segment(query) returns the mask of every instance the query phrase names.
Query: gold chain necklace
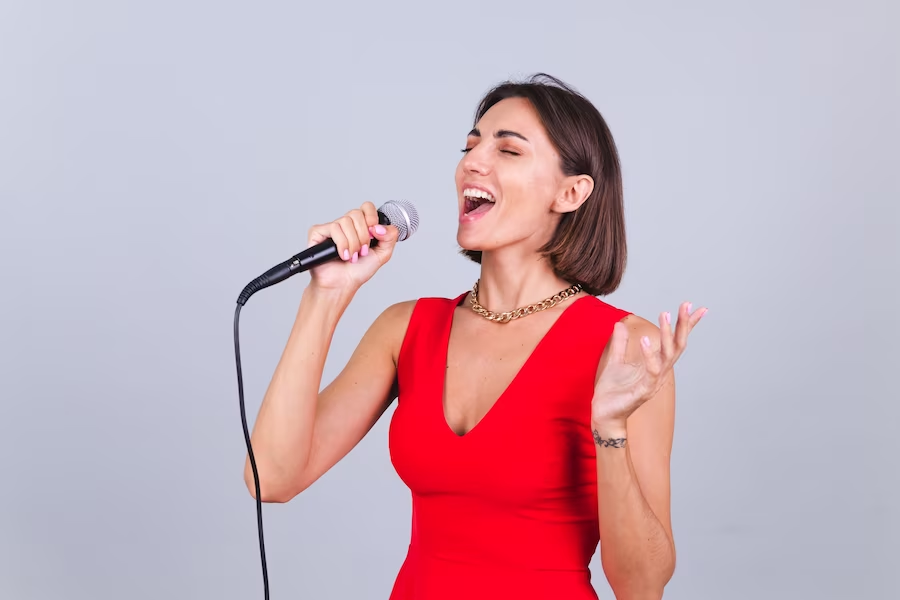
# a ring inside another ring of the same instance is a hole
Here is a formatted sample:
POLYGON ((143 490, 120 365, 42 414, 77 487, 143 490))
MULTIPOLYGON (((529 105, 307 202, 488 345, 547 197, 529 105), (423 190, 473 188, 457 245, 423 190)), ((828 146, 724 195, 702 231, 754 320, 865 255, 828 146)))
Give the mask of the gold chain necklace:
POLYGON ((488 310, 479 304, 477 297, 479 281, 478 279, 473 286, 470 301, 473 311, 485 318, 491 321, 503 323, 554 307, 557 304, 579 293, 582 289, 582 284, 577 284, 573 285, 542 301, 509 311, 497 313, 488 310))

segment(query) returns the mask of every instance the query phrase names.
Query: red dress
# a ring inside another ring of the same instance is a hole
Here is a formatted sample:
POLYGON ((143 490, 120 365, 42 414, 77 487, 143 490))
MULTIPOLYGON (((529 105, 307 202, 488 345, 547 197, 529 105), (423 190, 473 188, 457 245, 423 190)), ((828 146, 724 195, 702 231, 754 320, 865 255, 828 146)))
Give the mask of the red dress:
POLYGON ((630 314, 590 296, 580 297, 567 306, 488 413, 473 429, 461 437, 449 428, 443 413, 443 385, 453 310, 466 298, 465 294, 455 299, 420 298, 413 311, 398 359, 399 400, 390 424, 389 441, 392 464, 412 493, 412 529, 408 553, 393 586, 390 600, 547 600, 597 600, 588 566, 599 540, 595 447, 590 428, 590 408, 598 362, 615 323, 630 314))

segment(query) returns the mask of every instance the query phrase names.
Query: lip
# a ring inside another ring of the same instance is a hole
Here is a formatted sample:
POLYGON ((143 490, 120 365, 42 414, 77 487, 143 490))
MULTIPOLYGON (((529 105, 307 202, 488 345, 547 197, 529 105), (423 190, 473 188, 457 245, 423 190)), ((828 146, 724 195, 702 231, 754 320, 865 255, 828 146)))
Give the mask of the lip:
MULTIPOLYGON (((489 213, 482 213, 472 216, 468 216, 465 212, 465 199, 463 196, 459 211, 459 223, 470 223, 478 220, 489 213)), ((460 189, 460 194, 467 189, 476 189, 490 194, 496 201, 497 195, 489 188, 485 186, 469 182, 465 182, 460 189)))

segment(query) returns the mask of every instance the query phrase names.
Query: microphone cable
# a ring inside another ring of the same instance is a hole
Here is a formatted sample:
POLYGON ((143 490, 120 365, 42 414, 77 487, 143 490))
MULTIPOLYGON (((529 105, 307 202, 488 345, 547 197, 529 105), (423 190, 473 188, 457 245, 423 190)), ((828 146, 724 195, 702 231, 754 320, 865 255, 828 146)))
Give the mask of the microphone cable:
POLYGON ((237 303, 234 316, 234 343, 240 410, 243 431, 249 459, 254 478, 257 518, 258 534, 265 600, 269 600, 269 586, 264 537, 261 494, 257 467, 251 443, 250 434, 247 421, 244 395, 239 336, 239 321, 241 309, 247 298, 241 298, 237 303))

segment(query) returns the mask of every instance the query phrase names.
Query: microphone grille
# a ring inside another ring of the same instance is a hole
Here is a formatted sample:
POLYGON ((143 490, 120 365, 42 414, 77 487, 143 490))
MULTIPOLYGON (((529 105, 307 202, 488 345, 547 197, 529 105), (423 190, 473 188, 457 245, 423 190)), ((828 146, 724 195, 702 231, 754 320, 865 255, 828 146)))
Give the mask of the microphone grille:
POLYGON ((413 204, 404 200, 392 200, 384 203, 379 210, 386 218, 389 224, 397 227, 399 231, 398 241, 402 241, 408 239, 417 229, 419 225, 419 216, 413 204))

